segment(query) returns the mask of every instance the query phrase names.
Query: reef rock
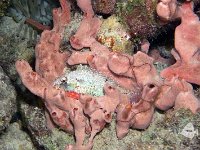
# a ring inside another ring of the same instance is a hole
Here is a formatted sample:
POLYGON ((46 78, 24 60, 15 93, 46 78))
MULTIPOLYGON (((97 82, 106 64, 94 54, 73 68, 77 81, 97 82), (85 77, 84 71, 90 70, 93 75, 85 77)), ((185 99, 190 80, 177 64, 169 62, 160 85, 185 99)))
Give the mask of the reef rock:
POLYGON ((36 150, 36 149, 31 141, 31 139, 27 133, 23 131, 22 131, 20 123, 14 122, 16 123, 11 124, 5 133, 3 133, 0 137, 0 149, 5 150, 36 150))
POLYGON ((15 35, 19 34, 18 33, 18 29, 20 24, 15 23, 13 19, 10 17, 6 17, 1 18, 0 27, 1 25, 0 32, 0 54, 4 54, 2 55, 0 55, 0 59, 1 65, 4 70, 9 77, 10 77, 12 81, 16 81, 18 78, 17 73, 15 68, 15 64, 14 62, 19 59, 24 59, 31 63, 33 61, 34 57, 34 50, 32 46, 31 47, 27 40, 28 39, 22 39, 15 35))
POLYGON ((16 93, 15 89, 12 85, 9 78, 8 77, 3 71, 3 70, 0 66, 0 132, 8 127, 10 122, 13 115, 16 111, 17 108, 16 103, 16 93))

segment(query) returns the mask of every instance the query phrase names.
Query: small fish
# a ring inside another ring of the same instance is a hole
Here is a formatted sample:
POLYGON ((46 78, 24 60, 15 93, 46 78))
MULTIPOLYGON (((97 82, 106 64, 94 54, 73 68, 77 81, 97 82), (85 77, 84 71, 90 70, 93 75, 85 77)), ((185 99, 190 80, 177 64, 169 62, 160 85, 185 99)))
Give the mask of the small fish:
POLYGON ((183 129, 180 134, 191 139, 196 135, 194 134, 198 135, 198 129, 195 130, 193 125, 191 122, 187 124, 183 129))
POLYGON ((73 91, 66 91, 65 94, 66 96, 74 99, 78 99, 76 100, 80 99, 80 94, 73 91))

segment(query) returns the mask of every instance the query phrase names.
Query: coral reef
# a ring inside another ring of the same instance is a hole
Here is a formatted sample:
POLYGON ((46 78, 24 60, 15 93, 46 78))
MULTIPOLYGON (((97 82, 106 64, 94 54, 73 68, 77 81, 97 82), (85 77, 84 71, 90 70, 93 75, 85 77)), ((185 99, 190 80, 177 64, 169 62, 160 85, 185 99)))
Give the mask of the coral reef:
MULTIPOLYGON (((16 69, 24 85, 34 94, 42 98, 46 108, 46 119, 48 128, 53 130, 56 124, 62 129, 67 132, 75 135, 76 141, 74 145, 67 144, 65 150, 87 150, 92 149, 94 142, 94 138, 109 122, 110 124, 115 117, 116 121, 116 130, 117 136, 120 140, 128 134, 130 128, 137 129, 146 129, 150 124, 154 117, 155 108, 165 111, 173 107, 176 111, 181 108, 189 109, 192 113, 197 114, 200 110, 200 101, 194 96, 193 87, 188 81, 198 84, 199 78, 193 78, 199 72, 194 72, 190 77, 195 80, 189 80, 178 74, 174 74, 167 76, 162 80, 156 70, 153 58, 147 55, 149 47, 149 44, 146 40, 137 53, 132 55, 125 53, 125 51, 116 52, 101 44, 96 38, 102 22, 95 14, 92 8, 91 0, 77 0, 78 5, 84 13, 82 20, 75 34, 71 36, 69 40, 71 45, 74 50, 70 51, 61 51, 65 28, 69 23, 71 18, 69 2, 64 0, 60 0, 61 8, 53 9, 53 18, 54 26, 52 30, 45 30, 42 34, 40 40, 35 49, 36 57, 35 72, 26 60, 18 60, 16 63, 16 69), (74 70, 74 66, 79 64, 87 65, 93 70, 83 69, 79 74, 79 69, 74 70), (69 69, 70 73, 64 74, 65 69, 69 69), (67 88, 63 87, 63 81, 67 84, 67 88), (107 81, 112 79, 113 85, 107 81), (84 141, 87 134, 91 135, 84 141), (100 95, 98 89, 103 90, 100 95), (124 88, 126 92, 120 91, 124 88), (99 94, 93 93, 94 90, 99 94), (88 85, 84 86, 87 81, 88 85), (87 88, 86 92, 83 88, 87 88)), ((195 55, 197 55, 194 60, 198 60, 199 55, 198 50, 198 34, 190 36, 184 39, 179 35, 183 35, 179 33, 175 38, 175 46, 180 54, 180 59, 174 51, 173 52, 176 60, 181 60, 179 64, 187 62, 195 55), (185 49, 181 48, 193 48, 187 56, 185 49), (192 43, 192 47, 187 46, 191 43, 189 37, 195 39, 192 43), (177 41, 180 41, 187 45, 184 47, 179 42, 177 48, 177 41)), ((191 32, 184 17, 194 22, 194 29, 197 30, 198 26, 198 20, 191 8, 191 3, 185 2, 180 7, 182 21, 181 25, 177 27, 176 32, 182 24, 186 25, 186 37, 191 32), (187 15, 192 16, 189 19, 187 15)), ((151 5, 150 1, 146 1, 146 10, 151 11, 151 5)), ((189 68, 195 69, 194 65, 189 68)), ((137 17, 141 13, 136 13, 137 17)))
POLYGON ((2 0, 0 3, 0 17, 4 16, 6 11, 10 4, 10 0, 2 0))

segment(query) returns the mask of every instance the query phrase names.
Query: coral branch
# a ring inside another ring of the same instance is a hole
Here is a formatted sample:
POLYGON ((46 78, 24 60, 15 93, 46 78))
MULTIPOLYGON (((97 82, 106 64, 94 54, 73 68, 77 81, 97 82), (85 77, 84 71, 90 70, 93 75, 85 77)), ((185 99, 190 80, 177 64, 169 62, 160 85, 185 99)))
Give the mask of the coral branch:
POLYGON ((142 97, 140 97, 139 101, 132 103, 131 104, 129 100, 120 104, 116 111, 117 111, 117 124, 116 128, 117 130, 117 134, 118 138, 122 138, 129 132, 129 128, 144 129, 148 127, 152 119, 154 112, 154 107, 152 104, 154 101, 158 93, 158 87, 156 86, 145 85, 143 90, 142 93, 142 97))
POLYGON ((185 3, 180 6, 180 10, 181 24, 176 28, 175 33, 175 47, 177 52, 173 51, 173 55, 174 54, 177 61, 176 64, 173 65, 168 68, 167 68, 161 72, 161 76, 165 78, 171 78, 176 75, 177 75, 181 78, 185 79, 186 81, 200 85, 200 50, 199 52, 200 46, 200 41, 199 37, 200 33, 200 23, 198 17, 193 11, 193 7, 192 3, 185 3))
POLYGON ((69 104, 65 98, 64 94, 65 92, 54 88, 43 78, 31 69, 30 65, 25 61, 23 60, 16 62, 16 67, 19 74, 21 78, 23 83, 31 92, 40 97, 44 99, 45 103, 46 106, 51 116, 55 123, 68 132, 72 133, 73 132, 73 128, 69 120, 69 118, 67 118, 67 114, 64 112, 69 109, 69 104), (62 108, 62 110, 60 110, 56 107, 59 106, 59 108, 62 108))
POLYGON ((35 72, 34 72, 30 66, 27 62, 23 60, 20 60, 16 62, 16 67, 17 71, 22 78, 21 78, 23 83, 30 91, 36 95, 41 97, 44 98, 45 96, 45 91, 49 85, 48 83, 35 72))
POLYGON ((84 47, 89 47, 93 44, 92 43, 96 41, 95 39, 94 39, 96 35, 98 30, 100 27, 101 23, 100 19, 99 19, 95 17, 89 18, 91 17, 85 17, 82 21, 80 27, 79 26, 78 30, 75 35, 74 35, 70 38, 70 42, 73 48, 78 49, 82 49, 84 47))
POLYGON ((92 7, 91 0, 77 0, 77 3, 78 5, 84 13, 85 16, 89 18, 92 18, 94 16, 94 12, 92 7))
POLYGON ((156 9, 157 11, 158 16, 163 20, 166 21, 167 19, 167 21, 175 19, 178 17, 179 17, 179 9, 178 11, 179 7, 177 5, 177 0, 161 0, 158 4, 156 9))
POLYGON ((68 1, 64 0, 59 0, 61 5, 61 8, 53 9, 53 20, 54 26, 53 30, 56 32, 58 32, 62 33, 64 29, 65 26, 69 23, 71 18, 70 13, 71 15, 70 10, 70 5, 68 1))
MULTIPOLYGON (((44 31, 41 36, 40 41, 37 45, 35 50, 36 52, 36 64, 35 68, 36 72, 33 71, 27 62, 23 61, 16 61, 16 68, 25 86, 34 94, 43 98, 50 115, 55 123, 68 132, 73 133, 73 127, 69 120, 69 115, 65 111, 69 109, 68 106, 69 105, 66 99, 71 99, 65 96, 65 91, 55 89, 52 85, 54 80, 61 75, 65 66, 65 61, 67 60, 68 54, 66 53, 61 53, 59 50, 60 44, 62 37, 62 33, 65 27, 70 19, 70 11, 68 3, 64 0, 60 0, 61 4, 63 10, 59 9, 54 10, 54 15, 53 13, 54 19, 54 26, 53 30, 49 31, 44 31), (66 106, 63 108, 62 103, 66 106), (59 106, 59 108, 56 107, 59 106)), ((46 122, 52 124, 50 118, 46 122)))
POLYGON ((156 100, 155 105, 156 107, 162 110, 167 110, 172 107, 174 106, 175 109, 184 108, 189 109, 194 113, 196 113, 200 111, 200 102, 194 95, 192 85, 188 83, 185 80, 181 79, 183 80, 178 79, 180 78, 174 77, 170 80, 168 80, 166 79, 164 84, 161 88, 160 94, 158 95, 158 99, 156 100))
POLYGON ((70 19, 70 7, 68 2, 64 0, 60 0, 61 5, 62 9, 61 8, 55 9, 53 11, 54 26, 52 30, 50 31, 44 31, 41 36, 40 42, 37 44, 36 49, 36 64, 35 68, 37 73, 44 78, 50 83, 52 83, 55 79, 61 75, 65 66, 65 61, 67 61, 68 53, 64 52, 62 53, 59 51, 60 47, 61 40, 63 35, 64 27, 69 23, 70 19))

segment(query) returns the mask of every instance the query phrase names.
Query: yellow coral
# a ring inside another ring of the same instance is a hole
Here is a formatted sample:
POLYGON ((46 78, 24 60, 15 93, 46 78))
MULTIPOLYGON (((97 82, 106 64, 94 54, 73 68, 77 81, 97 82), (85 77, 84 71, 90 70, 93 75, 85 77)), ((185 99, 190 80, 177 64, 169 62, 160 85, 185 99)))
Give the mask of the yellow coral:
POLYGON ((114 16, 109 17, 109 18, 104 20, 99 31, 97 35, 97 40, 108 47, 113 51, 120 52, 129 53, 127 54, 132 54, 132 43, 130 40, 130 36, 127 30, 119 21, 117 17, 113 15, 114 16))

